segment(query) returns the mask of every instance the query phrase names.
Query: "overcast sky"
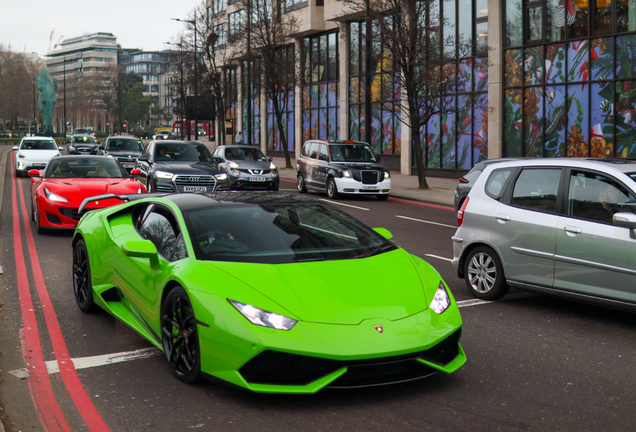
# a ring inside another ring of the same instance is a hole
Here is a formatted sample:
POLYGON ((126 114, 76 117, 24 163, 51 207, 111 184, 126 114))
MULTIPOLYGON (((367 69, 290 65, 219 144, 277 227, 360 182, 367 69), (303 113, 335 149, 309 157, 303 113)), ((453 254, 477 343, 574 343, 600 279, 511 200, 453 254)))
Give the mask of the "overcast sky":
POLYGON ((51 32, 55 29, 51 47, 62 37, 69 38, 97 32, 111 33, 117 37, 117 43, 126 48, 138 48, 149 51, 156 51, 168 48, 162 43, 170 40, 184 29, 184 23, 172 21, 171 18, 186 18, 190 11, 204 0, 112 0, 106 1, 84 0, 3 0, 0 15, 0 43, 6 46, 10 44, 12 51, 37 52, 42 58, 48 51, 51 32))

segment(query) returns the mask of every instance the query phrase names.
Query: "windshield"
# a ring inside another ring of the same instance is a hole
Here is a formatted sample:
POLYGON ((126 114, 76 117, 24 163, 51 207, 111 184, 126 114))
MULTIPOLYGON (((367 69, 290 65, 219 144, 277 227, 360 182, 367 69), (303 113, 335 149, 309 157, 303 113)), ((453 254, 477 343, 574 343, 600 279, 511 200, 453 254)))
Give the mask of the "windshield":
POLYGON ((24 140, 20 146, 20 150, 58 150, 54 140, 24 140))
POLYGON ((252 147, 230 147, 225 149, 225 156, 227 160, 236 161, 255 161, 262 162, 267 160, 265 156, 260 149, 252 147))
POLYGON ((90 136, 74 136, 72 142, 75 143, 96 143, 96 139, 90 136))
POLYGON ((113 158, 107 157, 83 157, 72 157, 54 158, 48 165, 44 174, 44 178, 129 178, 128 174, 113 158))
POLYGON ((208 149, 202 144, 160 144, 156 146, 154 156, 156 161, 165 161, 194 162, 212 162, 213 160, 212 156, 208 149))
POLYGON ((141 152, 145 149, 141 140, 123 139, 109 139, 106 150, 117 151, 126 151, 141 152))
POLYGON ((77 128, 74 130, 74 134, 89 134, 93 133, 93 129, 91 128, 77 128))
POLYGON ((375 156, 369 145, 363 144, 333 144, 329 145, 331 153, 332 160, 338 162, 376 162, 375 156))
POLYGON ((285 203, 264 205, 246 204, 224 206, 219 208, 196 209, 185 212, 188 227, 198 259, 204 260, 278 264, 285 263, 362 258, 396 249, 395 245, 346 213, 317 204, 307 203, 285 203))

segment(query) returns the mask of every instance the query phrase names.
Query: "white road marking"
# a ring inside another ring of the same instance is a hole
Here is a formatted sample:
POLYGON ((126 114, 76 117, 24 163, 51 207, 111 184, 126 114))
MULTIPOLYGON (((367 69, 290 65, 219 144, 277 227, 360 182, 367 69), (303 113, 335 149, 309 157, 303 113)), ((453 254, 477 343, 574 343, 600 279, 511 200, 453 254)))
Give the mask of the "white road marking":
MULTIPOLYGON (((151 348, 141 349, 132 351, 78 358, 71 359, 75 369, 81 369, 102 366, 122 362, 141 359, 151 357, 162 353, 159 349, 153 347, 151 348)), ((49 374, 60 372, 59 365, 57 359, 45 362, 49 374)), ((29 370, 26 368, 10 371, 9 373, 21 379, 26 379, 29 375, 29 370)))
POLYGON ((342 203, 330 200, 325 199, 321 199, 319 200, 324 201, 332 204, 339 205, 343 206, 357 209, 362 210, 368 211, 371 209, 356 206, 342 203))
POLYGON ((471 299, 467 300, 457 301, 458 308, 475 306, 487 304, 491 304, 495 303, 523 298, 536 296, 537 294, 532 293, 528 292, 517 293, 519 294, 508 295, 503 298, 498 300, 490 301, 478 299, 471 299))
POLYGON ((396 215, 397 218, 400 218, 419 222, 424 223, 441 226, 450 228, 457 229, 457 226, 453 226, 451 225, 445 224, 429 221, 413 218, 404 216, 396 215))
POLYGON ((452 262, 452 259, 431 254, 425 254, 425 256, 426 256, 442 260, 450 262, 452 262))

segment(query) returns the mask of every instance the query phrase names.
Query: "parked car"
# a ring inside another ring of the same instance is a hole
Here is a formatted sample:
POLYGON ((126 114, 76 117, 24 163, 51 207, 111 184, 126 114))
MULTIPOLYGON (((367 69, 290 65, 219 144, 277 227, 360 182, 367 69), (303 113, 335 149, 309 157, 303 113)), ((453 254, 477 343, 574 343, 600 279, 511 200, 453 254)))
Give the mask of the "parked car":
POLYGON ((458 213, 458 229, 452 238, 454 254, 452 262, 474 296, 488 300, 499 299, 512 287, 559 295, 611 305, 636 306, 636 262, 634 255, 636 244, 636 162, 620 159, 595 160, 589 159, 559 158, 511 161, 488 165, 478 179, 458 213))
POLYGON ((131 136, 110 136, 105 139, 103 144, 99 146, 99 149, 101 154, 110 156, 118 160, 126 170, 130 173, 135 166, 136 160, 144 150, 144 146, 142 142, 139 138, 131 136))
POLYGON ((388 169, 379 163, 381 158, 375 155, 372 149, 367 143, 355 141, 333 141, 311 140, 304 144, 300 156, 297 160, 297 190, 302 193, 309 191, 307 190, 326 192, 329 198, 336 198, 341 194, 374 195, 380 200, 387 200, 391 189, 391 177, 388 169))
POLYGON ((19 146, 12 146, 15 151, 15 176, 19 177, 25 174, 31 169, 44 169, 52 157, 60 155, 59 149, 52 137, 23 137, 19 146))
MULTIPOLYGON (((32 170, 28 172, 31 177, 31 210, 32 220, 36 222, 38 234, 50 229, 74 229, 81 217, 78 210, 83 200, 87 197, 107 193, 131 194, 147 192, 145 187, 140 183, 129 176, 125 169, 113 158, 102 156, 82 156, 58 156, 53 158, 45 170, 32 170)), ((89 210, 107 207, 122 202, 116 199, 105 199, 90 203, 89 210)))
POLYGON ((11 138, 12 136, 12 132, 10 131, 2 130, 4 131, 0 131, 0 138, 11 138))
POLYGON ((150 192, 202 192, 228 189, 228 175, 220 170, 218 163, 223 159, 215 159, 205 145, 197 141, 155 140, 150 142, 141 155, 137 159, 136 166, 141 172, 142 179, 150 192))
POLYGON ((498 159, 490 159, 479 162, 466 174, 459 179, 459 183, 456 189, 454 197, 454 202, 455 210, 457 211, 462 207, 463 202, 478 178, 486 167, 491 164, 513 160, 519 160, 523 158, 500 158, 498 159))
POLYGON ((78 135, 74 134, 71 139, 71 141, 68 146, 68 153, 72 155, 86 154, 87 155, 96 155, 100 154, 98 145, 95 138, 89 135, 84 135, 82 134, 78 135))
POLYGON ((225 146, 220 146, 215 149, 213 156, 223 159, 220 163, 220 168, 228 174, 229 184, 230 189, 252 190, 261 189, 267 189, 277 191, 279 188, 279 176, 278 169, 272 161, 272 157, 266 157, 259 148, 247 145, 229 145, 225 146))
POLYGON ((433 267, 390 242, 391 234, 384 228, 371 229, 348 214, 325 203, 292 194, 244 191, 188 194, 104 196, 89 199, 119 198, 130 201, 81 219, 73 240, 73 285, 78 307, 85 313, 103 308, 162 350, 176 378, 190 384, 205 374, 258 393, 312 394, 326 387, 342 388, 369 387, 415 380, 440 372, 453 374, 467 359, 460 343, 462 324, 459 308, 445 282, 433 267))

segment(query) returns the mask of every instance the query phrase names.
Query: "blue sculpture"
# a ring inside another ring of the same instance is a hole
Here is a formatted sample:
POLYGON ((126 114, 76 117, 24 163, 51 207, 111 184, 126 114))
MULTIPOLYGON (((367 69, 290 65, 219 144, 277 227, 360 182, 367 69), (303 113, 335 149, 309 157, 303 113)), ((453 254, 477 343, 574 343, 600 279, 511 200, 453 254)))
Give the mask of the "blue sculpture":
POLYGON ((53 111, 56 100, 55 94, 58 87, 58 83, 53 78, 47 69, 43 68, 36 81, 39 94, 38 107, 44 123, 44 135, 53 136, 52 119, 53 111))

